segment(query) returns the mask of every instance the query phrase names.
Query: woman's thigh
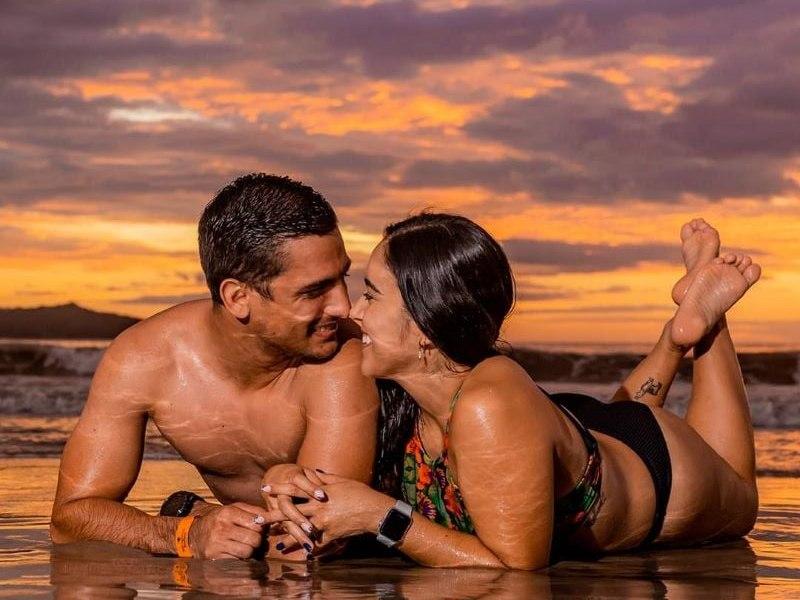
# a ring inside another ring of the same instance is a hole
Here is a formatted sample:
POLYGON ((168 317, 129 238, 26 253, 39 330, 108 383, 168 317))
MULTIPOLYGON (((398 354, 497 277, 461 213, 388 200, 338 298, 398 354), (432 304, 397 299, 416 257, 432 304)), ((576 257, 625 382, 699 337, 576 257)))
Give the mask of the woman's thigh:
POLYGON ((664 434, 669 452, 672 469, 672 487, 663 530, 657 541, 689 543, 744 535, 751 529, 757 510, 757 493, 754 487, 742 479, 725 460, 720 457, 686 421, 663 409, 653 408, 653 412, 664 434))

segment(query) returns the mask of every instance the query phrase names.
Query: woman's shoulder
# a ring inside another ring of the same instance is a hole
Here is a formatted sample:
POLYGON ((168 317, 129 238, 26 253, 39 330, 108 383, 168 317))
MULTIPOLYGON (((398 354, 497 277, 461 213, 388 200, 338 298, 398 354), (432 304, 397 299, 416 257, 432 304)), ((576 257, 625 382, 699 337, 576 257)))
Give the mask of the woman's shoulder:
POLYGON ((475 367, 465 381, 453 414, 453 421, 467 422, 475 419, 484 421, 488 418, 502 420, 516 418, 522 414, 537 410, 544 403, 550 404, 549 399, 538 387, 527 372, 516 362, 507 356, 496 356, 484 360, 475 367))
POLYGON ((500 355, 485 359, 473 368, 464 385, 463 394, 486 396, 493 396, 498 393, 505 397, 514 394, 529 396, 532 392, 541 393, 538 387, 526 370, 518 363, 509 357, 500 355))

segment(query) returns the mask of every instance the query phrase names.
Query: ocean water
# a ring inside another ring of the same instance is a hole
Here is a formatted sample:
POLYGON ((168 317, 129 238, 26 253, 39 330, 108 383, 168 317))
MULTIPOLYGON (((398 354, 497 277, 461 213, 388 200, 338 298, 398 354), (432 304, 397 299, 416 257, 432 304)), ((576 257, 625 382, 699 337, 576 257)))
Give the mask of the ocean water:
MULTIPOLYGON (((746 354, 742 360, 754 418, 761 504, 756 528, 745 539, 725 544, 678 550, 661 550, 608 556, 596 561, 564 561, 540 573, 506 572, 478 569, 423 569, 400 559, 342 559, 321 565, 255 561, 206 561, 155 556, 110 544, 86 543, 52 547, 46 530, 57 477, 59 455, 83 405, 92 375, 103 351, 104 343, 0 341, 0 598, 54 597, 59 598, 198 598, 231 597, 356 598, 800 598, 800 395, 797 352, 746 354)), ((608 353, 582 354, 569 348, 535 354, 543 365, 554 365, 536 378, 548 391, 580 391, 609 398, 628 365, 637 360, 638 354, 610 349, 608 353)), ((152 426, 147 433, 146 460, 128 502, 153 514, 165 496, 177 489, 191 489, 204 496, 211 496, 195 469, 180 460, 152 426)), ((667 406, 679 414, 684 411, 690 385, 682 375, 672 388, 667 406)))

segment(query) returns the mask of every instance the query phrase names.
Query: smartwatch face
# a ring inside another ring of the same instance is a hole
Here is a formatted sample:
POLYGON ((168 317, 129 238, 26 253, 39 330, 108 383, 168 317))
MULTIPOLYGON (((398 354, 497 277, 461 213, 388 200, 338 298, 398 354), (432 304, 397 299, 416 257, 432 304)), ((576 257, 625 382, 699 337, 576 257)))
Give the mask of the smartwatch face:
POLYGON ((386 537, 393 540, 400 540, 405 533, 411 521, 410 517, 405 515, 396 509, 392 509, 387 515, 379 532, 386 537))

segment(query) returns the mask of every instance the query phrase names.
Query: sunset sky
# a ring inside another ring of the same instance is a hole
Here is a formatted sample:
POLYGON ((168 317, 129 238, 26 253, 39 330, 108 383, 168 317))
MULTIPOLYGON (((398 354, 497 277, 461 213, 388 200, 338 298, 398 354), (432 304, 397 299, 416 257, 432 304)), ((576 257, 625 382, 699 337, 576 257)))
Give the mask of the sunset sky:
MULTIPOLYGON (((29 1, 3 1, 0 11, 0 306, 29 307, 73 301, 90 308, 144 317, 205 292, 196 252, 196 221, 206 202, 233 177, 255 171, 287 174, 319 189, 337 209, 351 257, 361 267, 385 224, 425 207, 457 212, 477 220, 506 245, 518 281, 518 303, 504 335, 514 343, 644 343, 654 341, 673 309, 669 289, 683 272, 678 235, 681 223, 701 215, 720 229, 724 248, 748 250, 763 267, 764 278, 731 314, 733 333, 742 346, 800 347, 800 17, 798 1, 642 0, 539 1, 475 0, 292 2, 153 0, 29 1)), ((362 284, 357 267, 351 291, 359 294, 362 284)))

